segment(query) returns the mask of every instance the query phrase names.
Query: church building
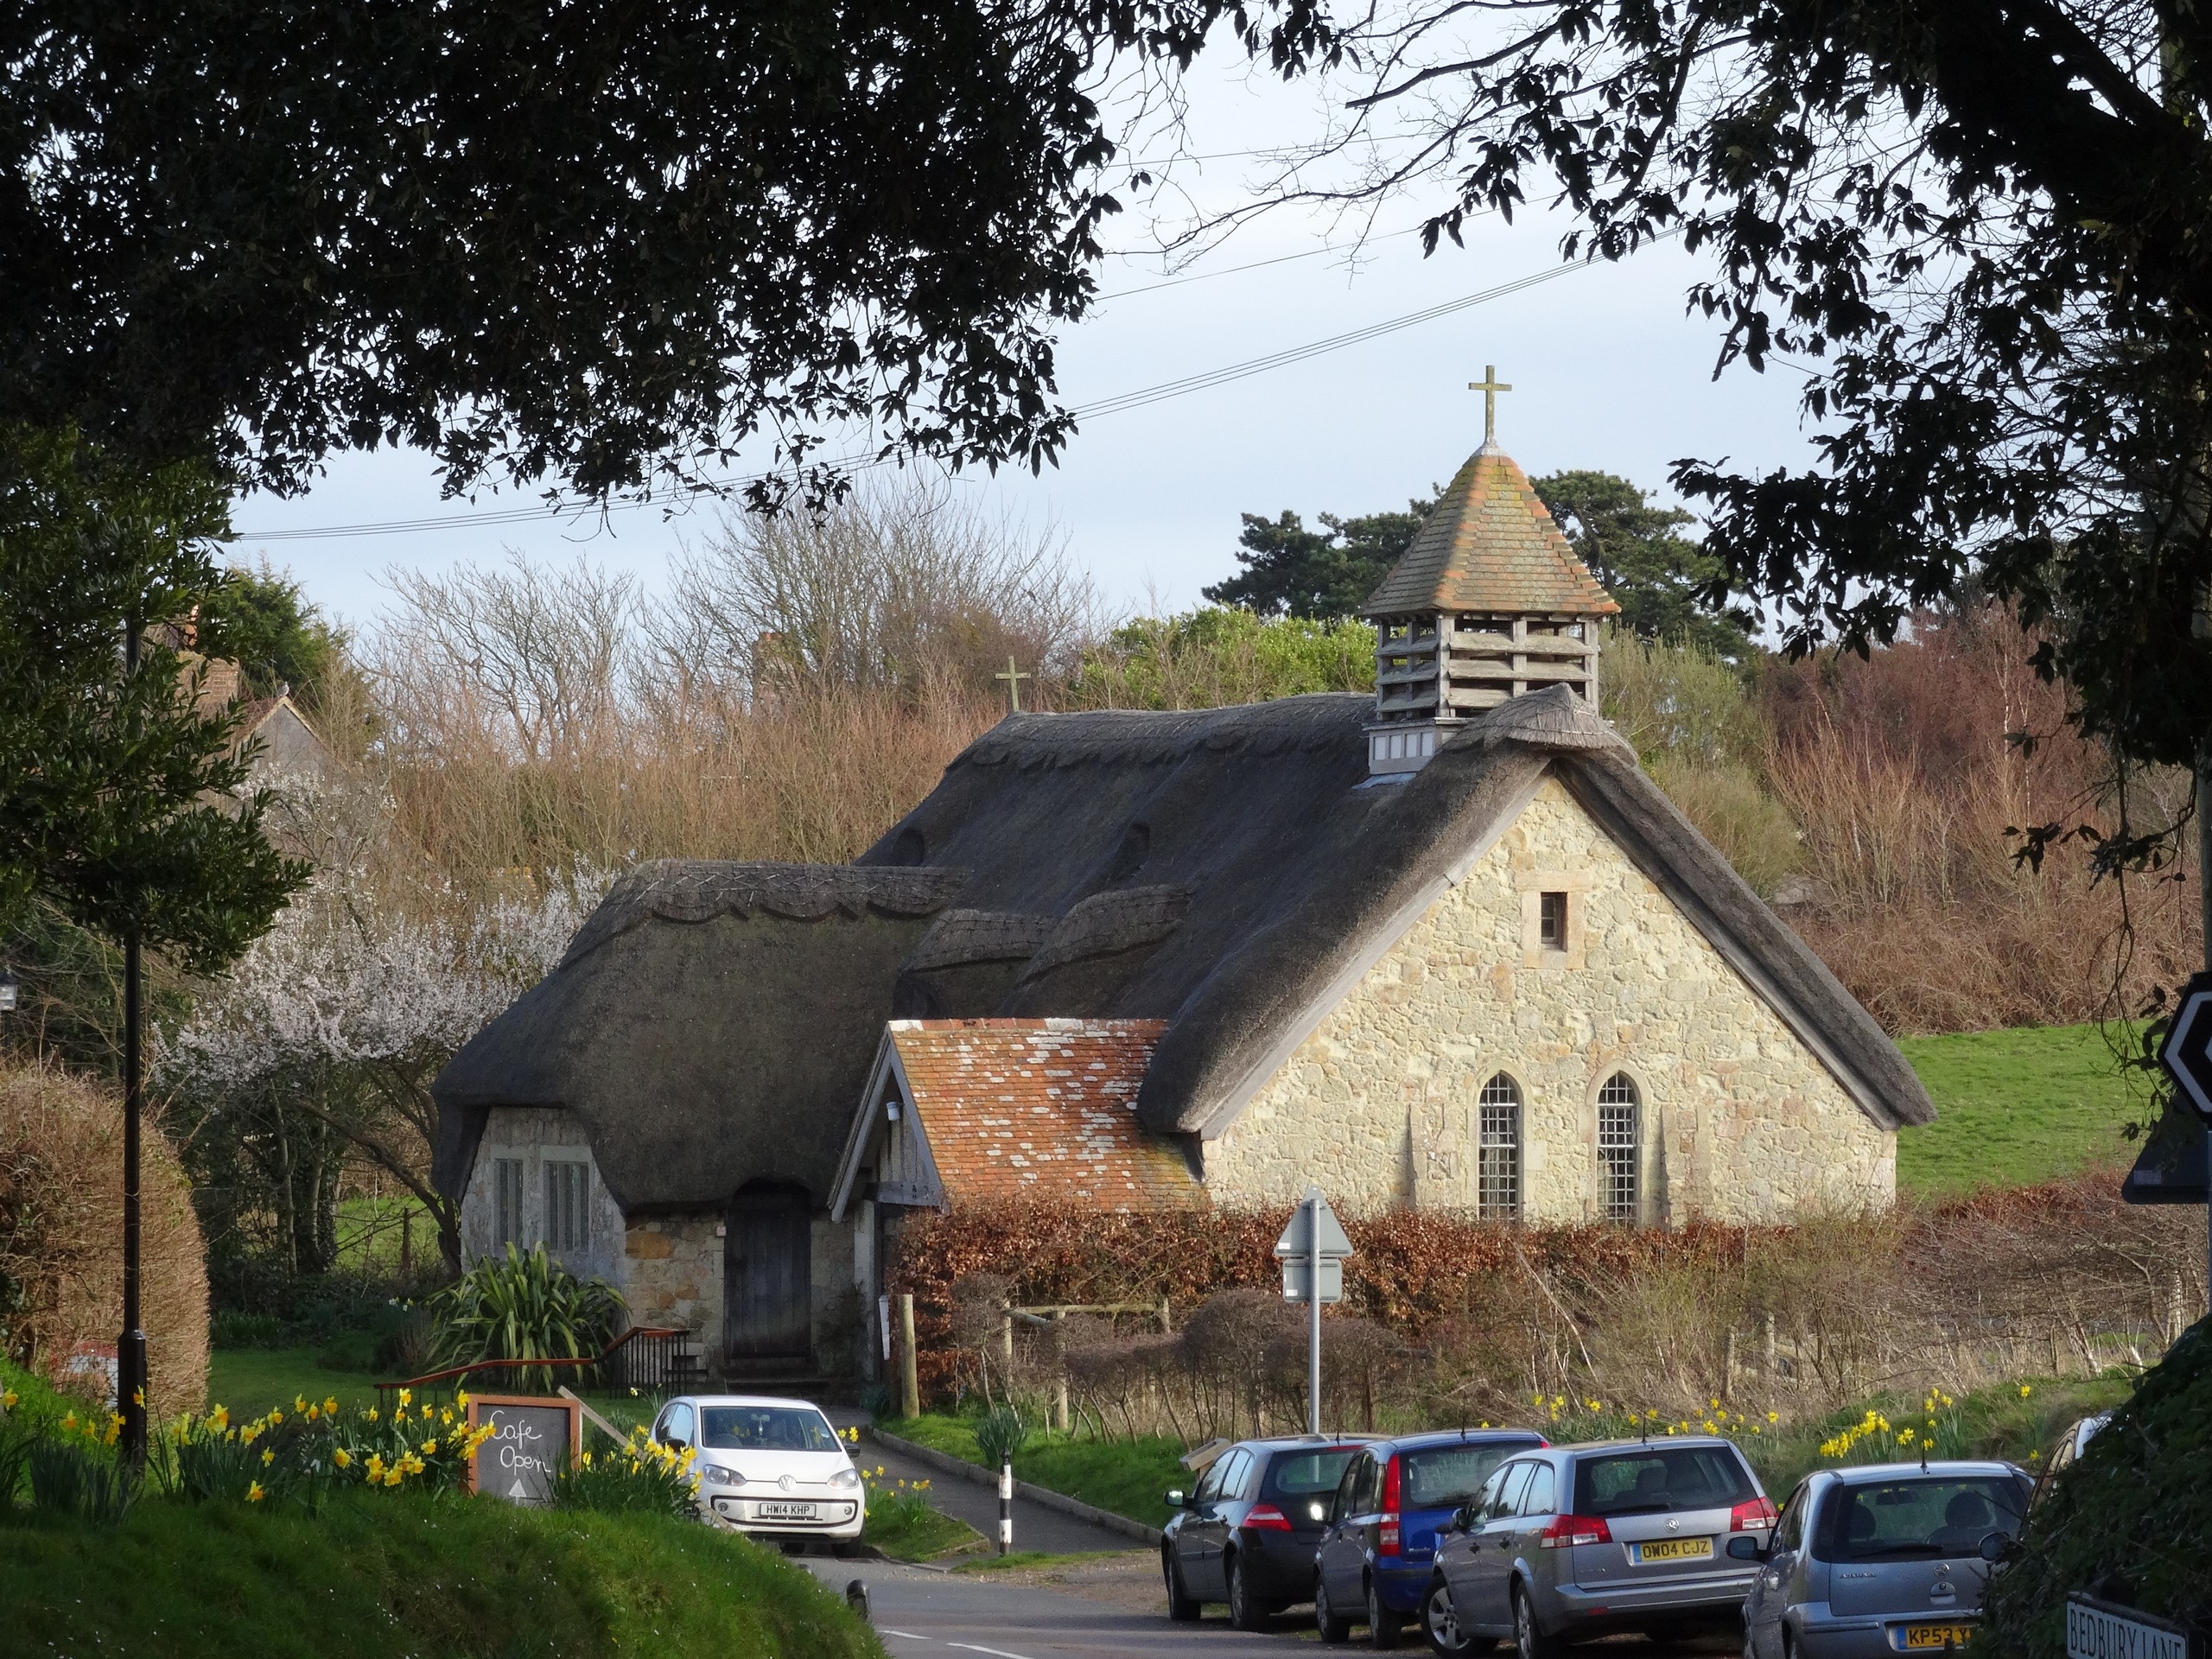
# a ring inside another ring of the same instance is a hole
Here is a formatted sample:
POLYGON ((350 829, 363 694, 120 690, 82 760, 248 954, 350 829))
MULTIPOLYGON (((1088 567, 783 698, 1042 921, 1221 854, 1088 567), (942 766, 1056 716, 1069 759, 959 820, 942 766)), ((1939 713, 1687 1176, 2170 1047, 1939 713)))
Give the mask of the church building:
POLYGON ((552 972, 466 1046, 438 1079, 437 1182, 461 1200, 468 1253, 537 1242, 621 1289, 637 1321, 687 1325, 729 1375, 850 1370, 872 1342, 878 1262, 906 1215, 1027 1198, 1109 1211, 1287 1205, 1315 1181, 1343 1211, 1440 1208, 1502 1224, 1780 1221, 1803 1209, 1883 1206, 1894 1198, 1894 1131, 1934 1116, 1916 1076, 1870 1016, 1652 784, 1597 709, 1602 621, 1617 608, 1572 551, 1519 467, 1491 441, 1465 463, 1363 611, 1379 628, 1376 690, 1211 710, 1014 714, 968 747, 930 795, 849 867, 654 861, 622 877, 552 972))

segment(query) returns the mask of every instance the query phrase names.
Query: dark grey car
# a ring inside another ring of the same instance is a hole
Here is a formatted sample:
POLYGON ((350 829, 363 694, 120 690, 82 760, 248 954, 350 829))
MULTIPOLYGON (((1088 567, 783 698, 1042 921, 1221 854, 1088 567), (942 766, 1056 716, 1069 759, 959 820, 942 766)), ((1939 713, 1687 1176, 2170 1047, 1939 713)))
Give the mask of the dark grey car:
POLYGON ((1942 1461, 1818 1471, 1801 1484, 1785 1507, 1770 1548, 1755 1554, 1761 1568, 1745 1604, 1745 1659, 1889 1659, 1898 1654, 1934 1653, 1966 1645, 1979 1618, 1989 1564, 2019 1532, 2033 1488, 2030 1477, 2014 1465, 1996 1462, 1942 1461))
POLYGON ((1548 1448, 1516 1458, 1498 1470, 1439 1544, 1432 1593, 1423 1605, 1424 1622, 1433 1649, 1445 1654, 1478 1650, 1497 1637, 1511 1637, 1523 1659, 1552 1659, 1566 1639, 1624 1631, 1663 1634, 1735 1621, 1758 1567, 1726 1554, 1730 1538, 1743 1534, 1764 1545, 1776 1514, 1740 1450, 1724 1438, 1672 1437, 1654 1442, 1624 1441, 1548 1448))

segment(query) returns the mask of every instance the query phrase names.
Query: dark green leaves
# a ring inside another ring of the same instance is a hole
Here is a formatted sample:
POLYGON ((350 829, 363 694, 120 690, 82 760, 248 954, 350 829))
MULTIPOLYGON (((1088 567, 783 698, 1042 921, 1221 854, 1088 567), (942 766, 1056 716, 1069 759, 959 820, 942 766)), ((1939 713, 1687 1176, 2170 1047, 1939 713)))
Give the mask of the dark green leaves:
POLYGON ((226 493, 209 472, 182 463, 150 473, 109 461, 75 437, 0 428, 0 921, 20 922, 33 896, 47 898, 73 923, 118 938, 130 930, 197 970, 219 967, 263 930, 306 872, 270 849, 261 832, 259 800, 242 793, 247 758, 232 753, 231 713, 195 708, 196 675, 170 640, 219 582, 207 538, 226 529, 226 493), (137 672, 124 672, 124 621, 138 620, 145 639, 137 672))

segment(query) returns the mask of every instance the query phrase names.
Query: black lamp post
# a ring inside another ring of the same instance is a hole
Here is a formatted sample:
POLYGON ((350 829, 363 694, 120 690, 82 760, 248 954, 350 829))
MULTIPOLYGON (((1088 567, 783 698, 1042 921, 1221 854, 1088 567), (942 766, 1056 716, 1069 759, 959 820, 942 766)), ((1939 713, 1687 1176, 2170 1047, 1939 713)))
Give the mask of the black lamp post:
MULTIPOLYGON (((147 1343, 141 1313, 141 1122, 143 1108, 143 980, 139 931, 135 921, 129 925, 124 938, 124 1127, 123 1328, 118 1342, 118 1410, 122 1417, 121 1451, 125 1462, 134 1470, 143 1470, 147 1452, 147 1343)), ((124 665, 126 677, 137 674, 140 652, 140 627, 135 617, 125 623, 124 665)))

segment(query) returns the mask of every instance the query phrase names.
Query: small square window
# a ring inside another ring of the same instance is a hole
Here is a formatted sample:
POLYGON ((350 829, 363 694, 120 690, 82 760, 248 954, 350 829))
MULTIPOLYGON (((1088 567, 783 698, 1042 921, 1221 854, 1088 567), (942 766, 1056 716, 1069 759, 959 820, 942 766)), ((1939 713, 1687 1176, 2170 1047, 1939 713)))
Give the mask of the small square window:
POLYGON ((1568 895, 1564 892, 1544 892, 1540 894, 1539 918, 1539 944, 1545 949, 1560 950, 1567 950, 1568 895))

